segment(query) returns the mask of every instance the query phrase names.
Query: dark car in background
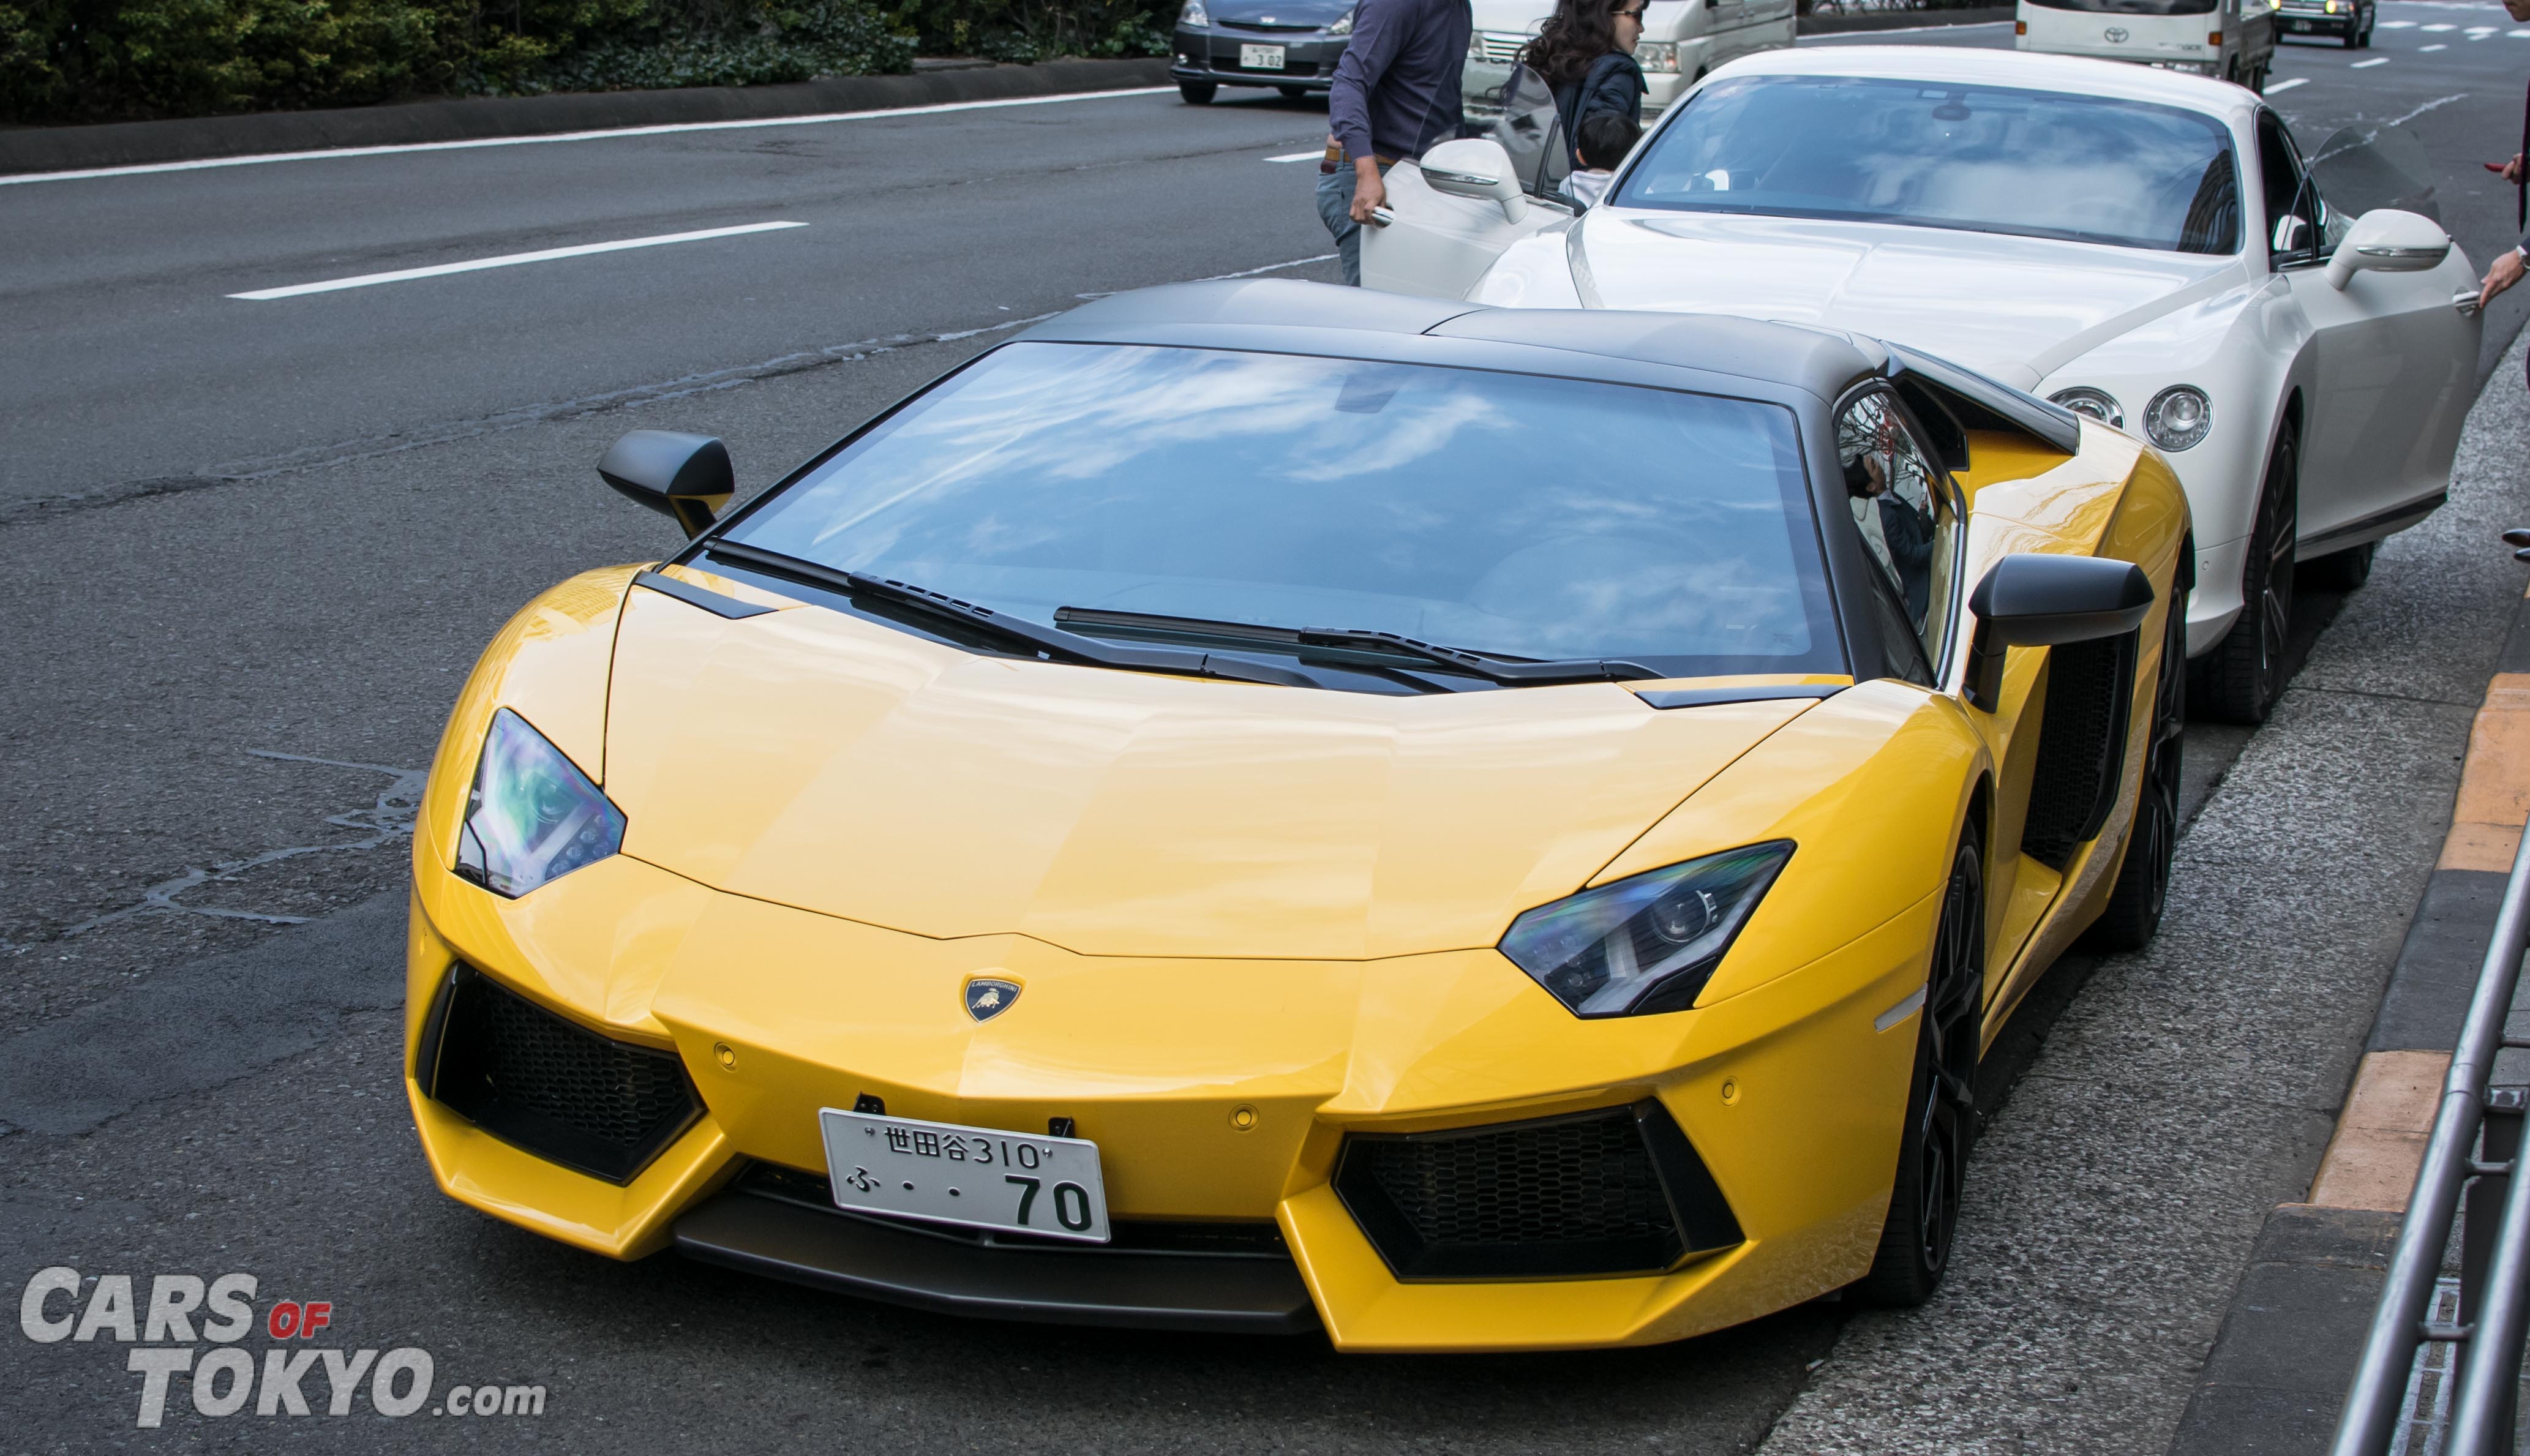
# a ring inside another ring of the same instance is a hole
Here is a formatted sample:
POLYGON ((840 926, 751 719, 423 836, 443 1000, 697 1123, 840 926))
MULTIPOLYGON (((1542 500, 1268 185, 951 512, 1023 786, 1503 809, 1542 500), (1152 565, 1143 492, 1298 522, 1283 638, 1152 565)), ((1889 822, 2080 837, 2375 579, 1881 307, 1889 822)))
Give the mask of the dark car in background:
POLYGON ((1176 23, 1171 73, 1188 104, 1208 104, 1222 85, 1275 87, 1291 99, 1326 91, 1351 32, 1355 0, 1186 0, 1176 23))
POLYGON ((2296 35, 2330 35, 2338 37, 2345 48, 2369 48, 2377 19, 2376 0, 2281 0, 2277 18, 2281 33, 2296 35))

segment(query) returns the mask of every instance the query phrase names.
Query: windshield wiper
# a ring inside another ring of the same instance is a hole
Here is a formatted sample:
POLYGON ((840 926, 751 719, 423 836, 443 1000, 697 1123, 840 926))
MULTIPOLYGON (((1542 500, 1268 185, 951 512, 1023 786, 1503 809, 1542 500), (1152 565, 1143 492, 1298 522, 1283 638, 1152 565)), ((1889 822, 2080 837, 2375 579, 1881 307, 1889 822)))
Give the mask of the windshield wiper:
POLYGON ((1375 630, 1351 628, 1281 628, 1187 617, 1066 607, 1053 614, 1058 623, 1137 631, 1166 631, 1233 645, 1251 643, 1259 648, 1308 656, 1308 649, 1331 649, 1377 658, 1404 658, 1431 671, 1474 676, 1501 685, 1529 685, 1664 678, 1668 674, 1632 661, 1588 659, 1537 661, 1511 660, 1375 630))
POLYGON ((1288 686, 1318 687, 1323 684, 1300 673, 1205 653, 1167 649, 1121 648, 1086 636, 1013 616, 905 582, 824 565, 764 548, 717 539, 705 544, 705 552, 773 575, 891 605, 949 621, 967 631, 1046 657, 1091 666, 1205 676, 1288 686))

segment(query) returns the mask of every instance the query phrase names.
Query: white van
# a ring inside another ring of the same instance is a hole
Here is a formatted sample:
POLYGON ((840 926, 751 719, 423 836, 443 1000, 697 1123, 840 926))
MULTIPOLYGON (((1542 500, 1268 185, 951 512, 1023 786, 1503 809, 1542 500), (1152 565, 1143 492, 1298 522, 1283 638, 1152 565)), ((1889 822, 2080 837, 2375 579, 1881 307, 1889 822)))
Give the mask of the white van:
POLYGON ((2276 9, 2266 0, 2017 0, 2016 46, 2019 50, 2126 61, 2231 81, 2263 93, 2277 42, 2276 9))
MULTIPOLYGON (((1648 86, 1642 108, 1646 125, 1709 71, 1742 55, 1793 45, 1796 25, 1794 0, 1648 0, 1641 42, 1634 53, 1648 86)), ((1491 123, 1502 116, 1501 94, 1517 55, 1552 13, 1552 0, 1472 0, 1474 29, 1463 74, 1464 105, 1468 121, 1491 123)))

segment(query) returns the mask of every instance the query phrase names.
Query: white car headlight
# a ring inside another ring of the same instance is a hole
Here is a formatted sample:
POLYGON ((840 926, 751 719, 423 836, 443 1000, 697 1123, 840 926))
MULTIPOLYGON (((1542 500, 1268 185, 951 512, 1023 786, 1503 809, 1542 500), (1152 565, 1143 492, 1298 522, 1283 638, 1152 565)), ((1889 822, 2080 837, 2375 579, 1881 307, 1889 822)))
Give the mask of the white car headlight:
POLYGON ((625 816, 580 770, 515 712, 505 708, 497 711, 488 729, 460 835, 454 869, 458 877, 512 898, 618 852, 627 827, 625 816))
POLYGON ((1187 27, 1205 28, 1211 26, 1207 10, 1202 0, 1186 0, 1178 17, 1179 24, 1187 27))
POLYGON ((2212 414, 2209 397, 2201 390, 2189 385, 2177 385, 2157 394, 2145 409, 2145 431, 2153 442, 2166 451, 2184 451, 2202 442, 2210 431, 2212 414))
POLYGON ((1326 27, 1325 34, 1332 36, 1348 36, 1352 31, 1355 18, 1353 12, 1348 12, 1345 16, 1326 27))
POLYGON ((1676 41, 1640 41, 1634 53, 1635 58, 1641 70, 1647 73, 1676 74, 1678 70, 1676 41))
POLYGON ((2115 428, 2122 429, 2124 425, 2122 406, 2117 399, 2105 391, 2090 387, 2072 387, 2051 396, 2051 402, 2064 408, 2099 420, 2115 428))

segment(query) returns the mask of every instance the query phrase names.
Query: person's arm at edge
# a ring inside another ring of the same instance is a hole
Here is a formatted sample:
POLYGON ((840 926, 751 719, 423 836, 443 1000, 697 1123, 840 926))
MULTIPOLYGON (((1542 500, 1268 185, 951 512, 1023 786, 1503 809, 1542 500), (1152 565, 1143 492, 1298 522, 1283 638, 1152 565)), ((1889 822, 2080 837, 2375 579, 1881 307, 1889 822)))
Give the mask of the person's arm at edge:
POLYGON ((1372 209, 1386 204, 1385 189, 1376 162, 1369 107, 1369 90, 1393 62, 1403 38, 1397 0, 1364 0, 1356 10, 1353 34, 1338 64, 1330 88, 1331 132, 1343 145, 1356 172, 1355 194, 1349 215, 1357 222, 1367 222, 1372 209))

